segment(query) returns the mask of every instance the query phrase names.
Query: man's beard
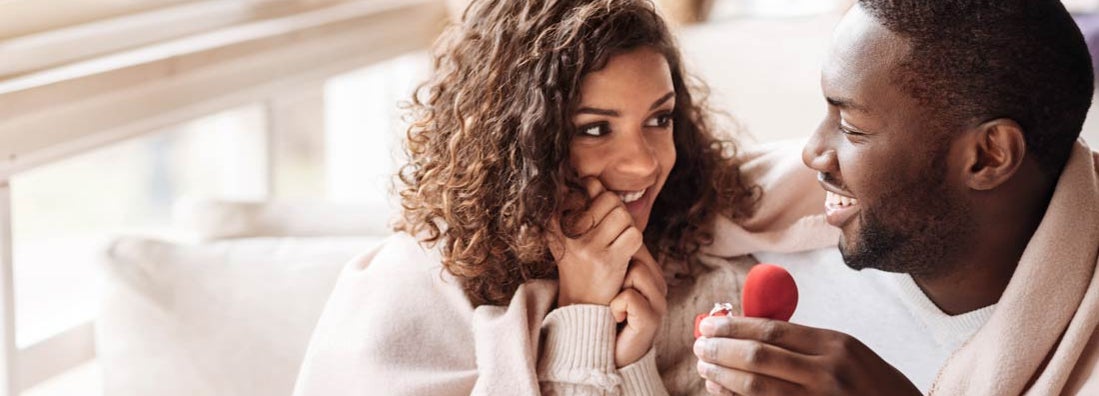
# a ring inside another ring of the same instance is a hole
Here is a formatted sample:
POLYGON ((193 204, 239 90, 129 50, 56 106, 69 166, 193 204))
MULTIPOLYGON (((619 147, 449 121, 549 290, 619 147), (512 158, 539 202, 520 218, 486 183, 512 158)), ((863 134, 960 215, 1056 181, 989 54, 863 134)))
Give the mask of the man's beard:
POLYGON ((844 260, 849 267, 858 270, 872 268, 888 272, 905 273, 916 276, 935 277, 951 269, 943 267, 969 244, 976 228, 968 206, 964 199, 946 188, 945 175, 945 158, 937 158, 927 175, 883 196, 877 208, 864 207, 859 214, 860 227, 855 241, 841 240, 839 247, 844 260))

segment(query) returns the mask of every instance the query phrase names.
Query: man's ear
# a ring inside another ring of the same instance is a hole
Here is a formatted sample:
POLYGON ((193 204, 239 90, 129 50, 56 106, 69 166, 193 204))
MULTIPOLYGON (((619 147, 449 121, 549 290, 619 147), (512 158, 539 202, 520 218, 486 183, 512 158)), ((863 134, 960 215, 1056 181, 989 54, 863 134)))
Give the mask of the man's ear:
POLYGON ((1024 160, 1027 149, 1024 134, 1021 126, 1013 120, 1002 118, 983 123, 971 131, 972 135, 967 150, 965 181, 968 187, 978 191, 991 190, 1003 184, 1017 172, 1024 160))

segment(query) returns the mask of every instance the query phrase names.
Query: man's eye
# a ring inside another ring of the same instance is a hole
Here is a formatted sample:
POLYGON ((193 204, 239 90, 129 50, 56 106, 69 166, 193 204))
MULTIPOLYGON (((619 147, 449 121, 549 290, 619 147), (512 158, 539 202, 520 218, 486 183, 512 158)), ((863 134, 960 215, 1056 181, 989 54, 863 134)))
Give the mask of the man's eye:
POLYGON ((839 128, 842 134, 854 136, 859 136, 864 135, 864 134, 854 131, 841 125, 839 128))
POLYGON ((844 134, 850 136, 865 136, 866 134, 855 130, 854 128, 850 126, 845 122, 841 121, 838 126, 839 131, 844 134))
POLYGON ((610 132, 608 123, 597 123, 583 126, 579 128, 579 132, 581 135, 593 137, 600 137, 605 135, 610 132))

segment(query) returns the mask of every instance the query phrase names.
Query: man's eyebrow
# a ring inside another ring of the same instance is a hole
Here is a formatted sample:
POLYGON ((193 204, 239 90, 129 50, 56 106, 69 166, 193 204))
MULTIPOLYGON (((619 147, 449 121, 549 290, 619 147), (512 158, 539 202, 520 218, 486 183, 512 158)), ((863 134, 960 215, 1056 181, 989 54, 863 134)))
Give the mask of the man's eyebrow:
MULTIPOLYGON (((620 117, 620 112, 616 110, 596 108, 585 106, 577 110, 577 114, 590 114, 614 117, 620 117)), ((675 97, 675 92, 673 91, 666 94, 654 102, 650 108, 650 111, 654 110, 675 97)))
POLYGON ((850 99, 844 98, 830 97, 825 98, 829 104, 836 107, 843 109, 850 109, 866 113, 870 112, 868 107, 862 105, 857 103, 850 99))

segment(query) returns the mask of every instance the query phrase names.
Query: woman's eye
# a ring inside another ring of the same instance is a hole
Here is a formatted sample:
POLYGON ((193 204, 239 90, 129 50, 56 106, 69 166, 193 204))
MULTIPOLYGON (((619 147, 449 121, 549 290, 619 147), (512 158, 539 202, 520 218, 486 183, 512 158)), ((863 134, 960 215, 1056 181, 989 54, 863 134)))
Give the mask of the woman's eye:
POLYGON ((672 113, 665 113, 653 117, 646 123, 645 127, 652 127, 665 128, 671 125, 672 121, 672 113))
POLYGON ((597 123, 579 127, 579 132, 581 135, 593 137, 600 137, 605 135, 610 132, 608 123, 597 123))

